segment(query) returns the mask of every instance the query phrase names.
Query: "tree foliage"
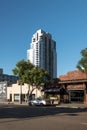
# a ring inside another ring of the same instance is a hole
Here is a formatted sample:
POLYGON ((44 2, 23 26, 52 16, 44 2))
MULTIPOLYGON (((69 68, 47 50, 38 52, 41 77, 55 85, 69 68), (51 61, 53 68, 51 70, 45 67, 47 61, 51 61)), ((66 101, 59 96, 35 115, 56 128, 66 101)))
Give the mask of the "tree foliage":
POLYGON ((80 71, 85 72, 87 75, 87 48, 86 48, 82 50, 81 53, 82 57, 81 58, 78 62, 77 67, 80 71))
POLYGON ((38 87, 40 86, 38 85, 44 84, 50 80, 50 76, 49 76, 48 72, 41 68, 39 67, 35 67, 37 68, 32 69, 33 81, 34 84, 38 87))
POLYGON ((31 71, 34 67, 34 65, 29 62, 31 61, 20 60, 22 61, 19 61, 16 65, 16 67, 12 70, 15 75, 17 75, 22 83, 26 83, 31 84, 31 79, 30 81, 31 77, 31 74, 30 76, 31 71))
POLYGON ((36 88, 32 86, 36 86, 37 89, 39 89, 42 84, 44 84, 50 80, 50 76, 49 76, 48 72, 43 69, 39 67, 35 67, 32 63, 29 62, 31 61, 20 60, 22 61, 19 61, 16 65, 16 67, 12 70, 15 75, 19 76, 19 78, 22 84, 23 83, 27 83, 29 86, 29 92, 30 90, 30 84, 32 87, 32 91, 36 88))

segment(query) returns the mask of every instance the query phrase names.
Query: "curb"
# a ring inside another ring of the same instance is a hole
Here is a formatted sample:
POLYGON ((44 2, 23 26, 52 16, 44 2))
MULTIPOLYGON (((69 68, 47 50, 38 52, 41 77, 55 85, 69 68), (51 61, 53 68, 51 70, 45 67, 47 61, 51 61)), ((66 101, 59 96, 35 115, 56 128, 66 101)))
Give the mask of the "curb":
POLYGON ((86 108, 87 108, 87 104, 81 103, 73 103, 65 104, 62 103, 58 105, 57 103, 56 107, 58 107, 71 108, 83 108, 81 109, 86 108))

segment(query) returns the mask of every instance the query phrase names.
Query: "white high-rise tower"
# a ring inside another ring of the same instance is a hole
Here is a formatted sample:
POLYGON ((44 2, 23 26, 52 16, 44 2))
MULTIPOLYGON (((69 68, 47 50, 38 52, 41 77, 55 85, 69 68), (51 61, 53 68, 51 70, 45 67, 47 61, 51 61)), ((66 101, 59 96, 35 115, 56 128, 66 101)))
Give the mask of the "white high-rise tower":
POLYGON ((57 77, 57 58, 56 47, 56 43, 53 39, 52 41, 52 37, 51 34, 48 33, 40 29, 41 30, 39 30, 33 35, 32 40, 30 47, 29 51, 28 49, 27 52, 27 60, 31 60, 29 61, 35 65, 35 66, 40 67, 48 71, 52 79, 57 77))

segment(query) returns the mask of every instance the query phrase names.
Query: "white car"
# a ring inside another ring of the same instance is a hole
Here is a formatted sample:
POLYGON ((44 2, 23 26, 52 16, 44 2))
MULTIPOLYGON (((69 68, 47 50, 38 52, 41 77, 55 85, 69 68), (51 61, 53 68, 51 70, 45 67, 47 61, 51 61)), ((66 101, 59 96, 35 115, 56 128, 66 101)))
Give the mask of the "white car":
POLYGON ((31 100, 29 101, 29 105, 32 106, 38 105, 41 106, 46 105, 50 105, 50 100, 46 100, 42 98, 37 98, 33 100, 31 100))

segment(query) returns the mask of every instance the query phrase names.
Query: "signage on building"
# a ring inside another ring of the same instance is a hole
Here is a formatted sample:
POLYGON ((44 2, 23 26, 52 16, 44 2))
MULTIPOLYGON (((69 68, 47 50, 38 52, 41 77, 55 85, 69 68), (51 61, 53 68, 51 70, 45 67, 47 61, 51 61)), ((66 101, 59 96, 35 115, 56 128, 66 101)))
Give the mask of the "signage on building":
POLYGON ((5 102, 7 98, 7 82, 0 82, 0 102, 5 102))

